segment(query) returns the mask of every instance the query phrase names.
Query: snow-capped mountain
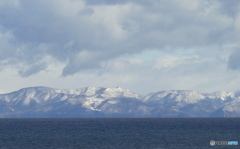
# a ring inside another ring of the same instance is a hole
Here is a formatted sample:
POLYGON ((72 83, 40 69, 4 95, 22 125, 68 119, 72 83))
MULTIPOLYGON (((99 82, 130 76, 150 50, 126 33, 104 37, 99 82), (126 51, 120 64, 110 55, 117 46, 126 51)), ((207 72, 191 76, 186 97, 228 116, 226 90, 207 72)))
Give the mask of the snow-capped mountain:
POLYGON ((151 93, 145 96, 140 96, 126 89, 120 88, 111 88, 89 87, 81 89, 75 89, 64 90, 45 87, 29 87, 31 88, 26 88, 7 94, 0 94, 0 117, 4 118, 19 117, 28 117, 32 118, 43 117, 115 117, 240 117, 240 95, 240 91, 236 92, 198 93, 194 91, 173 90, 156 92, 157 93, 151 93))

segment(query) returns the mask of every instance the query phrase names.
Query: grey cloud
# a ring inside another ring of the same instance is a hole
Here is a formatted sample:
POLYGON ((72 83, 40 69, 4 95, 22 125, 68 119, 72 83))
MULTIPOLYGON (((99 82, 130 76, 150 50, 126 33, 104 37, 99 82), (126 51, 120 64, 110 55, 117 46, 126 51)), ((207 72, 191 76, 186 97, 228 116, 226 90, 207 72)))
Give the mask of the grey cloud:
POLYGON ((24 77, 28 77, 45 69, 46 69, 46 65, 43 63, 39 63, 41 64, 35 64, 28 66, 27 67, 27 68, 24 67, 19 70, 19 72, 20 76, 24 77))
POLYGON ((81 15, 83 14, 84 15, 92 15, 94 12, 94 10, 90 8, 87 8, 82 10, 78 13, 81 15))
POLYGON ((236 16, 238 13, 240 9, 240 1, 238 0, 233 0, 229 1, 223 0, 219 0, 220 3, 221 1, 221 6, 222 6, 220 10, 223 14, 226 14, 230 16, 231 17, 236 17, 236 16))
MULTIPOLYGON (((166 46, 173 47, 201 47, 214 45, 221 46, 222 44, 235 43, 237 40, 231 20, 234 22, 237 12, 230 9, 234 6, 229 4, 225 5, 226 1, 217 1, 213 2, 207 1, 180 1, 176 0, 168 1, 156 1, 152 0, 148 1, 143 0, 139 1, 130 0, 128 1, 113 1, 107 0, 99 2, 90 0, 82 1, 78 1, 62 0, 61 3, 56 0, 48 1, 44 0, 40 1, 34 1, 20 0, 19 7, 8 7, 0 10, 0 25, 8 31, 12 33, 14 39, 14 43, 9 42, 5 45, 0 42, 1 52, 9 55, 1 49, 12 47, 15 51, 20 48, 23 54, 15 54, 13 58, 15 63, 22 62, 29 68, 25 71, 19 71, 20 75, 27 76, 38 72, 45 67, 39 67, 39 70, 32 69, 38 66, 38 62, 46 56, 50 56, 59 61, 67 64, 61 75, 65 76, 89 69, 100 68, 102 62, 127 54, 136 53, 149 49, 161 49, 166 46), (86 59, 80 58, 77 55, 87 50, 89 54, 93 54, 86 59), (231 14, 231 16, 223 16, 220 11, 231 14), (216 4, 223 4, 219 6, 216 4)), ((237 1, 232 2, 238 6, 237 1)))
POLYGON ((104 54, 102 53, 93 52, 86 50, 80 51, 82 52, 77 53, 69 58, 68 63, 64 69, 63 70, 62 75, 65 76, 70 75, 75 73, 79 70, 83 69, 86 70, 90 70, 94 68, 102 66, 101 65, 101 63, 98 63, 104 59, 104 54))
POLYGON ((236 51, 232 53, 229 57, 228 62, 228 67, 231 69, 236 70, 240 70, 240 50, 236 50, 236 51))
POLYGON ((91 5, 112 5, 121 4, 125 4, 125 3, 130 1, 128 0, 113 0, 115 1, 111 0, 102 0, 98 1, 94 0, 87 0, 86 3, 86 4, 91 5))
POLYGON ((0 61, 4 61, 9 59, 10 58, 15 55, 15 51, 14 48, 15 48, 14 44, 14 40, 13 35, 9 32, 5 31, 4 29, 0 27, 0 61))

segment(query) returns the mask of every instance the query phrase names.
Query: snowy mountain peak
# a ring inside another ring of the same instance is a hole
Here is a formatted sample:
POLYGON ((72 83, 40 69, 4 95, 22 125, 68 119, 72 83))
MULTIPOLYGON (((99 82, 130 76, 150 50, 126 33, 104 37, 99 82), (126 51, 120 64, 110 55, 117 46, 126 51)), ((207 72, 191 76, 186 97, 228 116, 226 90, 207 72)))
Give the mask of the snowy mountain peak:
POLYGON ((96 94, 96 92, 102 89, 103 89, 105 88, 93 87, 87 87, 83 89, 81 89, 81 93, 82 95, 91 96, 96 94))
POLYGON ((220 92, 216 92, 215 95, 216 97, 222 99, 222 100, 226 100, 227 97, 231 97, 230 98, 234 97, 235 93, 233 92, 226 92, 222 91, 220 92))
POLYGON ((134 98, 138 98, 138 95, 131 92, 129 90, 118 87, 119 88, 106 88, 105 92, 104 90, 105 97, 109 96, 117 98, 115 97, 121 97, 134 98))
POLYGON ((28 92, 35 91, 46 91, 53 90, 53 88, 46 87, 42 86, 37 86, 39 87, 33 87, 23 88, 18 91, 24 91, 28 92))
POLYGON ((114 88, 94 87, 88 87, 80 89, 56 89, 45 87, 32 87, 28 88, 24 88, 14 92, 6 94, 0 94, 0 117, 183 117, 210 117, 208 116, 217 117, 240 117, 240 112, 239 108, 240 102, 240 91, 232 92, 199 93, 194 91, 184 90, 169 90, 152 93, 142 97, 126 89, 118 87, 114 88))
POLYGON ((158 99, 161 99, 167 101, 167 102, 172 101, 182 102, 189 103, 196 103, 197 101, 205 98, 205 96, 201 94, 194 91, 184 90, 169 90, 167 91, 163 91, 155 93, 150 94, 146 96, 145 97, 143 100, 145 102, 149 102, 154 103, 154 101, 157 102, 162 102, 158 99))
POLYGON ((220 92, 208 93, 203 94, 209 98, 214 99, 218 99, 223 100, 223 101, 228 99, 231 98, 235 98, 239 95, 238 94, 237 92, 230 92, 218 91, 220 92))
POLYGON ((138 95, 133 93, 126 89, 123 89, 119 87, 115 88, 111 88, 95 87, 87 87, 83 89, 82 88, 81 95, 92 96, 102 96, 104 98, 111 98, 122 97, 133 98, 137 98, 138 96, 138 95))

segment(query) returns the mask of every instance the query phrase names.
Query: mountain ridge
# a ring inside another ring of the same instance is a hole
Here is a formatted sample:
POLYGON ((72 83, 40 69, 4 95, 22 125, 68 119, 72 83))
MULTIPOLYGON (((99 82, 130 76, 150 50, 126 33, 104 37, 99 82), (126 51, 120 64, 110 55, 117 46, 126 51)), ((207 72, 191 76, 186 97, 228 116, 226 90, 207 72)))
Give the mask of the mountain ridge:
POLYGON ((79 89, 57 89, 41 86, 36 87, 30 87, 21 89, 10 93, 0 94, 0 117, 5 118, 40 118, 38 117, 47 118, 59 118, 72 117, 76 118, 87 117, 240 117, 240 111, 237 105, 240 105, 240 91, 233 92, 229 92, 199 93, 195 91, 187 90, 169 90, 150 93, 146 95, 139 95, 130 91, 130 90, 118 87, 114 88, 96 87, 87 87, 79 89))

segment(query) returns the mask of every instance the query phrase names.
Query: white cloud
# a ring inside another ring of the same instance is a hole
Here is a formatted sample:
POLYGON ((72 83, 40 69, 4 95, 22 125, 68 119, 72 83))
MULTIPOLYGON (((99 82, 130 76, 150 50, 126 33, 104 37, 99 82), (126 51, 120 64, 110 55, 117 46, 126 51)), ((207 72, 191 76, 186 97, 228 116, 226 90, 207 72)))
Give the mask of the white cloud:
MULTIPOLYGON (((238 52, 232 52, 236 49, 232 47, 227 47, 227 45, 234 45, 239 46, 239 11, 240 5, 239 1, 228 2, 219 0, 215 1, 201 0, 181 0, 159 1, 132 0, 112 1, 60 0, 43 1, 9 0, 2 0, 0 4, 0 62, 2 70, 2 75, 10 73, 4 70, 14 69, 14 74, 18 74, 17 80, 31 80, 41 78, 40 75, 45 75, 45 79, 49 80, 56 76, 56 82, 50 80, 46 85, 56 84, 60 86, 69 86, 66 82, 73 82, 73 86, 78 86, 76 80, 82 81, 85 86, 125 86, 132 89, 136 87, 138 91, 143 90, 140 84, 144 84, 158 88, 160 83, 165 88, 180 88, 199 89, 205 84, 211 80, 215 83, 221 79, 210 74, 222 74, 227 81, 232 81, 231 76, 226 68, 228 63, 230 69, 234 65, 238 64, 238 52), (54 72, 48 69, 56 63, 60 63, 60 67, 54 72), (229 62, 227 63, 228 56, 232 54, 229 58, 229 62), (64 83, 56 83, 59 81, 64 83)), ((44 84, 42 80, 34 84, 44 84)))

